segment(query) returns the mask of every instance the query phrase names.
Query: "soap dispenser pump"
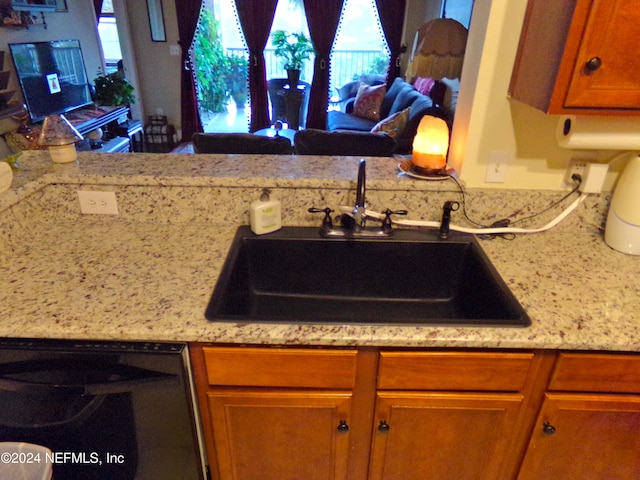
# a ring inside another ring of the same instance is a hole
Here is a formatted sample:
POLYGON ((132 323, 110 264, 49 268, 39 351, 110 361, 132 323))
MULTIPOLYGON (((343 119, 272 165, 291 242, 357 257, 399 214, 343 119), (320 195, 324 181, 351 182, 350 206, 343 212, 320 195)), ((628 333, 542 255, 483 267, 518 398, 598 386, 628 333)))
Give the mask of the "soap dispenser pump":
POLYGON ((640 157, 634 157, 628 163, 620 176, 612 198, 605 229, 605 242, 614 249, 627 254, 640 255, 640 157))
POLYGON ((269 189, 264 189, 259 200, 252 202, 250 206, 250 226, 253 233, 260 235, 270 233, 280 229, 282 225, 281 218, 281 205, 279 201, 271 198, 269 189))

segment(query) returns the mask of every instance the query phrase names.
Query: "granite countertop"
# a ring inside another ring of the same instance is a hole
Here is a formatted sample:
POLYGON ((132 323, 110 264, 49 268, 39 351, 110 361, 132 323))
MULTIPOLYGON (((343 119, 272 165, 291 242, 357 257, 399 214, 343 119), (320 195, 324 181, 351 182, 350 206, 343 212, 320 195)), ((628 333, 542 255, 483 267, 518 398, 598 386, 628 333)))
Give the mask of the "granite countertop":
MULTIPOLYGON (((272 186, 294 185, 309 188, 352 188, 355 168, 352 162, 337 163, 330 159, 316 159, 312 173, 300 163, 268 167, 271 158, 256 159, 251 175, 244 168, 230 169, 239 159, 201 158, 186 166, 184 156, 152 156, 158 170, 151 166, 142 167, 135 155, 107 155, 114 163, 106 166, 104 157, 83 157, 79 165, 51 166, 36 157, 20 172, 12 190, 0 195, 0 208, 4 208, 0 242, 0 288, 4 295, 0 307, 0 337, 15 337, 161 341, 199 341, 229 343, 354 346, 527 348, 640 351, 640 258, 617 253, 605 245, 597 226, 580 219, 542 234, 516 236, 515 240, 481 240, 483 248, 533 321, 529 328, 332 325, 241 324, 208 322, 203 314, 237 225, 230 222, 215 222, 193 219, 187 222, 145 222, 136 217, 93 215, 29 219, 34 209, 16 208, 32 202, 32 193, 58 184, 127 185, 163 186, 179 184, 234 187, 255 185, 255 177, 272 186), (161 171, 160 162, 178 166, 161 171), (225 166, 223 175, 211 162, 225 166)), ((372 159, 368 177, 370 189, 405 188, 405 179, 395 176, 395 167, 372 159)), ((421 184, 416 189, 435 188, 421 184)))

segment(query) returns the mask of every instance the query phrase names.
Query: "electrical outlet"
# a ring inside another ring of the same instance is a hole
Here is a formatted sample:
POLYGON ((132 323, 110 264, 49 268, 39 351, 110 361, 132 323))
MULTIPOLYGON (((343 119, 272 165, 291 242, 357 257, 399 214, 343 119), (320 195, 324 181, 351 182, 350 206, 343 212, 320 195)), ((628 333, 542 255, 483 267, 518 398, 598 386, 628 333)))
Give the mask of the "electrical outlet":
POLYGON ((115 192, 101 191, 77 191, 79 201, 80 205, 81 213, 86 214, 97 214, 118 215, 118 210, 115 192))
POLYGON ((609 164, 589 163, 586 167, 582 178, 582 182, 580 186, 580 191, 583 193, 600 193, 604 184, 609 167, 609 164))
POLYGON ((576 174, 580 175, 584 181, 584 175, 587 165, 589 162, 583 159, 571 159, 565 175, 564 183, 568 186, 575 186, 575 181, 571 179, 573 175, 576 174))

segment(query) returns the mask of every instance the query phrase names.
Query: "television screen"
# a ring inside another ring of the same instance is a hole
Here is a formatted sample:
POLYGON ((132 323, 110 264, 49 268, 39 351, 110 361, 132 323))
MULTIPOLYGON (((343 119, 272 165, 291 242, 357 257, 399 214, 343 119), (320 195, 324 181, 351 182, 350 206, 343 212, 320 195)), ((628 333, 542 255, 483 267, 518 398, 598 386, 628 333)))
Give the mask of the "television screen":
POLYGON ((79 41, 75 40, 62 40, 57 41, 9 44, 10 50, 22 91, 24 99, 30 113, 30 117, 33 122, 41 121, 48 115, 63 113, 92 103, 91 92, 89 86, 79 41))

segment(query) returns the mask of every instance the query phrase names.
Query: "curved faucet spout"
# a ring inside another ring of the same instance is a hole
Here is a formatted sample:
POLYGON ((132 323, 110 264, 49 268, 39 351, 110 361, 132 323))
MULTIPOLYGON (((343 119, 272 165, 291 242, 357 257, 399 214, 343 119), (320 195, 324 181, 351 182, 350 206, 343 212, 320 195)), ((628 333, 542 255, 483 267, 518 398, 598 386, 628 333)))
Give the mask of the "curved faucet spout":
POLYGON ((366 175, 366 161, 363 159, 361 159, 359 165, 357 181, 356 203, 356 207, 364 208, 365 206, 366 175))
POLYGON ((356 199, 353 211, 353 215, 357 227, 364 227, 365 223, 365 210, 366 176, 366 161, 362 158, 359 164, 357 182, 356 195, 356 199))

